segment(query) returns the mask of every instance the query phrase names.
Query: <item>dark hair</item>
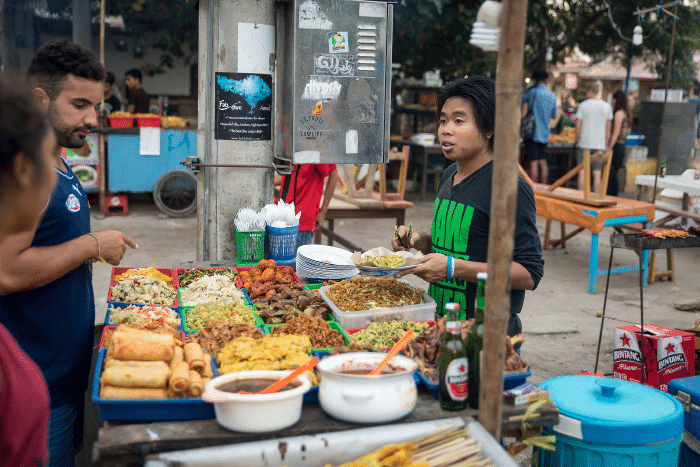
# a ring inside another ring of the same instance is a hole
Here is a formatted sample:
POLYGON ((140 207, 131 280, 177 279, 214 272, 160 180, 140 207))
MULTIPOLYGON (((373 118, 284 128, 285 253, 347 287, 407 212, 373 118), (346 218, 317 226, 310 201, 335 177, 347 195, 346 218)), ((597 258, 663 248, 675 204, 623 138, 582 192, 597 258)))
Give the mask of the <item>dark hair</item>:
POLYGON ((619 110, 623 110, 627 116, 628 122, 630 125, 632 120, 628 105, 627 95, 623 91, 619 90, 612 95, 612 98, 616 101, 613 109, 613 114, 619 110))
POLYGON ((63 82, 69 74, 90 80, 102 82, 105 78, 105 71, 103 66, 91 51, 66 40, 53 40, 40 47, 32 59, 27 73, 27 77, 32 87, 38 87, 46 91, 50 99, 54 100, 61 93, 63 82))
POLYGON ((536 69, 532 74, 532 79, 536 82, 541 82, 546 81, 549 76, 548 72, 543 69, 536 69))
POLYGON ((107 71, 106 74, 105 82, 111 85, 113 85, 115 82, 116 77, 115 76, 112 72, 107 71))
POLYGON ((468 78, 452 81, 443 86, 438 95, 438 101, 437 108, 439 116, 446 101, 452 97, 463 97, 471 102, 477 127, 482 137, 488 140, 489 151, 493 151, 493 135, 495 124, 495 108, 496 104, 495 93, 495 86, 494 81, 490 78, 482 76, 476 76, 468 78), (491 138, 486 136, 491 133, 491 138))
POLYGON ((11 85, 8 80, 0 77, 0 174, 5 174, 11 172, 16 155, 20 152, 24 152, 29 160, 37 167, 42 167, 41 146, 45 136, 50 129, 47 117, 34 96, 22 86, 18 86, 19 80, 13 81, 11 85))
POLYGON ((142 75, 141 71, 137 68, 131 68, 125 72, 125 76, 132 76, 132 77, 137 79, 142 82, 142 75))

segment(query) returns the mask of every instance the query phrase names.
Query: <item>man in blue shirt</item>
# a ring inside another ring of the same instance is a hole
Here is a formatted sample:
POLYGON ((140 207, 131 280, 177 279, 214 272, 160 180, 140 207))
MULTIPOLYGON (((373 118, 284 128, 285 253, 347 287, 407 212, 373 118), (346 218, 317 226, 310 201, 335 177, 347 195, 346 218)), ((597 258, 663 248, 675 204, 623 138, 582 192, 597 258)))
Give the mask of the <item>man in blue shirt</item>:
POLYGON ((134 240, 121 232, 113 231, 90 232, 90 212, 88 200, 77 178, 61 154, 63 148, 79 148, 84 145, 86 136, 97 123, 96 109, 102 98, 105 71, 92 52, 67 41, 51 41, 40 48, 32 59, 27 76, 33 94, 47 113, 58 143, 52 150, 54 170, 58 181, 38 226, 5 237, 0 243, 0 322, 7 328, 23 349, 39 366, 49 387, 51 410, 49 425, 49 466, 74 466, 74 450, 82 441, 84 394, 87 388, 92 355, 95 313, 92 279, 92 262, 99 259, 114 265, 119 265, 127 246, 136 247, 134 240))
POLYGON ((531 107, 535 117, 535 130, 534 139, 524 139, 525 154, 530 162, 530 176, 535 183, 548 183, 548 169, 546 151, 550 136, 550 119, 555 118, 557 114, 556 98, 553 92, 548 89, 546 85, 548 74, 545 70, 539 69, 533 72, 532 77, 534 84, 522 97, 521 115, 523 119, 531 107))

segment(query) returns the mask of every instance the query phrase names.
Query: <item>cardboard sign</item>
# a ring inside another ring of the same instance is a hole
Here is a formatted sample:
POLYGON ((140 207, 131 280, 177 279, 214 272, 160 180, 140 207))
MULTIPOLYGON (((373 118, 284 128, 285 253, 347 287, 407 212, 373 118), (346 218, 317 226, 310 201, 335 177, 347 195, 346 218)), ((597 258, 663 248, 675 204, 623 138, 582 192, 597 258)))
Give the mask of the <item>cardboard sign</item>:
POLYGON ((642 357, 641 330, 639 325, 616 327, 615 332, 615 340, 613 358, 613 364, 614 378, 641 383, 642 358, 644 357, 645 385, 667 392, 669 381, 694 375, 695 358, 694 345, 694 335, 688 332, 676 330, 653 324, 645 324, 644 329, 645 338, 644 353, 642 357))

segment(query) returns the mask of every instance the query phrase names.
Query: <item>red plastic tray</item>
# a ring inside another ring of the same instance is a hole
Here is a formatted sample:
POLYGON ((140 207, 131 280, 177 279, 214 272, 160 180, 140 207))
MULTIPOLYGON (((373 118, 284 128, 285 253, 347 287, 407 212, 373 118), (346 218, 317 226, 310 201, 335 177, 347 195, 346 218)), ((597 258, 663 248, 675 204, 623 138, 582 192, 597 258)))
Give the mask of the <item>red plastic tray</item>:
POLYGON ((133 127, 134 125, 134 117, 114 117, 108 116, 109 123, 110 127, 122 128, 133 127))
MULTIPOLYGON (((105 344, 105 331, 109 329, 113 330, 117 328, 117 326, 114 326, 110 325, 108 326, 104 326, 99 346, 99 350, 100 350, 106 347, 105 344)), ((186 340, 186 333, 182 331, 178 331, 181 337, 181 339, 184 343, 186 340)))
POLYGON ((161 116, 153 116, 151 117, 136 117, 137 125, 139 127, 161 127, 161 116))
MULTIPOLYGON (((113 287, 116 283, 114 278, 130 269, 135 269, 139 267, 124 267, 116 266, 112 268, 110 280, 110 285, 108 291, 107 302, 115 301, 111 299, 111 292, 113 287)), ((173 286, 176 292, 179 287, 179 282, 178 277, 174 270, 170 268, 155 268, 160 272, 164 274, 168 275, 173 278, 173 286)), ((165 306, 171 306, 178 307, 178 303, 177 294, 176 295, 173 303, 168 305, 162 305, 165 306)))

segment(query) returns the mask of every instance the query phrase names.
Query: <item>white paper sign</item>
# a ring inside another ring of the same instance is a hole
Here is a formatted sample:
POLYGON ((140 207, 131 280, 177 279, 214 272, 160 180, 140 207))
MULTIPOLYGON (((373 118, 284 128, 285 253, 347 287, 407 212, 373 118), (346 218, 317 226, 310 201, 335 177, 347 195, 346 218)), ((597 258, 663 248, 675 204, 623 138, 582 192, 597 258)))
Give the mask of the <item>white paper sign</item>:
POLYGON ((161 151, 160 148, 160 139, 161 129, 158 127, 140 127, 139 148, 139 154, 145 156, 159 156, 161 151))
POLYGON ((271 59, 271 55, 275 53, 275 27, 269 25, 254 23, 238 23, 238 73, 249 73, 268 74, 274 71, 271 59))

